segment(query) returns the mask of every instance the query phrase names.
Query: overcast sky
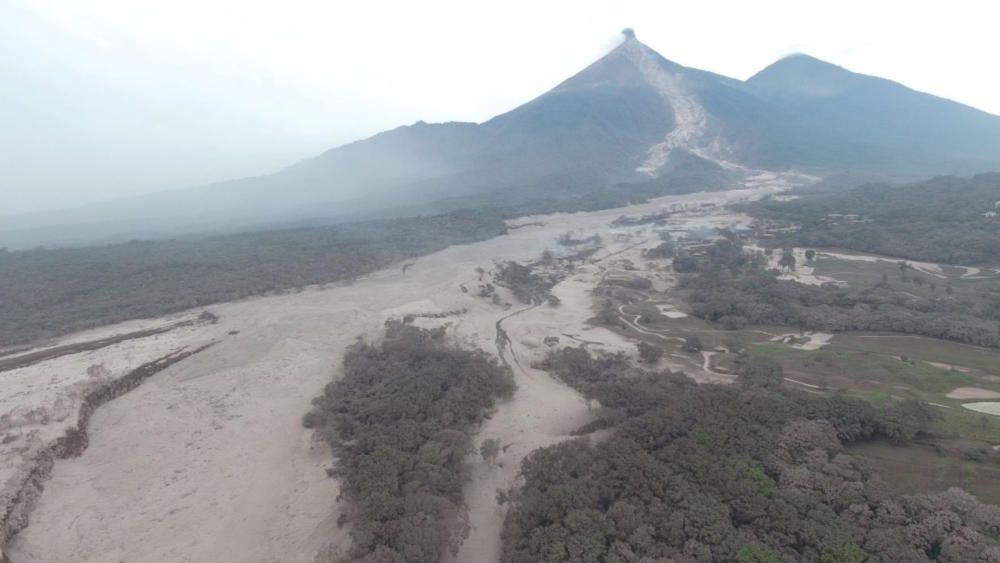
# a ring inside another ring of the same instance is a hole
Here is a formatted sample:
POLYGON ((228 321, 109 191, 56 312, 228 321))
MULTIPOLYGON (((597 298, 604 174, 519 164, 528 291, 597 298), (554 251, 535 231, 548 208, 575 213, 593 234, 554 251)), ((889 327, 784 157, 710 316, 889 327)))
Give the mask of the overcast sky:
POLYGON ((0 0, 0 216, 270 172, 342 143, 413 121, 482 121, 537 96, 602 55, 619 41, 620 28, 635 27, 638 38, 675 62, 743 79, 785 54, 802 51, 857 71, 892 79, 1000 115, 998 9, 981 0, 914 2, 764 0, 678 2, 524 1, 488 2, 437 0, 385 2, 210 0, 0 0))

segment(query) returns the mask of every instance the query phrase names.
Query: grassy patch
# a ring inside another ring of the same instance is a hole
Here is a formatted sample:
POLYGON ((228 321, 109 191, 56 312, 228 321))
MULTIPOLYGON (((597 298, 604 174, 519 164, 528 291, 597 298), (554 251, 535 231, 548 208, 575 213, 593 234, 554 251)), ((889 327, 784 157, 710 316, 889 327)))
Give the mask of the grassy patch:
POLYGON ((818 350, 802 350, 775 343, 760 343, 753 346, 753 353, 771 358, 782 363, 788 375, 817 385, 849 389, 878 390, 890 394, 906 395, 907 390, 925 399, 944 400, 943 396, 956 387, 963 386, 979 386, 981 379, 972 375, 956 371, 950 371, 913 358, 866 350, 856 350, 841 348, 835 344, 818 350))
POLYGON ((957 405, 951 409, 942 409, 937 413, 941 416, 931 424, 930 431, 936 435, 948 438, 971 440, 992 445, 1000 444, 1000 417, 974 412, 957 405))
POLYGON ((954 486, 960 486, 978 497, 982 501, 995 504, 1000 503, 1000 466, 993 462, 974 462, 966 460, 959 456, 942 452, 936 447, 918 444, 899 446, 881 442, 869 442, 848 447, 849 452, 867 459, 874 465, 890 489, 897 494, 920 492, 942 491, 954 486))
POLYGON ((1000 352, 975 348, 952 342, 902 337, 867 339, 854 335, 837 335, 828 347, 812 351, 801 350, 775 343, 759 343, 752 346, 753 353, 780 362, 787 377, 834 391, 843 391, 875 401, 915 398, 935 405, 938 418, 931 424, 930 432, 937 437, 972 440, 990 444, 1000 444, 1000 418, 963 409, 960 402, 945 396, 955 387, 972 386, 1000 391, 1000 384, 976 372, 965 373, 932 365, 918 358, 917 354, 932 358, 957 358, 967 348, 984 353, 977 360, 986 363, 991 355, 995 366, 1000 360, 1000 352))
MULTIPOLYGON (((932 405, 935 418, 927 428, 929 435, 924 445, 895 446, 881 443, 871 443, 851 447, 852 453, 866 457, 873 463, 893 490, 899 493, 940 491, 959 485, 986 502, 1000 502, 1000 468, 995 455, 983 461, 972 461, 966 454, 970 451, 989 451, 993 444, 1000 444, 1000 418, 963 409, 960 402, 944 396, 956 386, 972 386, 997 389, 997 384, 984 379, 981 375, 943 369, 918 359, 917 355, 935 359, 948 358, 957 361, 968 346, 951 342, 901 337, 870 339, 860 338, 856 335, 837 335, 829 346, 816 351, 805 351, 774 343, 759 343, 751 346, 754 354, 771 358, 782 364, 787 377, 827 388, 829 393, 842 392, 861 397, 878 404, 905 398, 917 398, 932 405)), ((987 355, 1000 356, 998 352, 975 349, 984 353, 976 359, 984 363, 990 360, 987 355)))
POLYGON ((1000 350, 990 349, 948 341, 916 336, 855 333, 835 335, 831 346, 843 350, 865 351, 874 353, 909 357, 927 362, 933 362, 974 369, 987 374, 1000 375, 1000 350))
POLYGON ((963 268, 944 265, 941 270, 947 279, 910 269, 905 272, 906 282, 902 278, 903 274, 898 264, 901 260, 890 258, 873 262, 846 259, 824 256, 821 249, 812 264, 815 274, 847 282, 850 287, 861 289, 874 287, 882 282, 884 275, 891 288, 899 292, 926 298, 940 297, 961 298, 975 298, 983 294, 1000 292, 1000 276, 986 270, 978 276, 963 278, 967 270, 963 268), (952 293, 947 293, 947 286, 952 287, 952 293), (918 279, 923 283, 914 283, 918 279))

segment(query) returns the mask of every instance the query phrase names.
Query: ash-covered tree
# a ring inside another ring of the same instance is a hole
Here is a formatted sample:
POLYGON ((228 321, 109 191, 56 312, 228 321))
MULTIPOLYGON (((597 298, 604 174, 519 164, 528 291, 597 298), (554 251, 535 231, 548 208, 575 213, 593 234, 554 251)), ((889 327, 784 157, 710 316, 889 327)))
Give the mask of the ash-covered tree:
POLYGON ((516 388, 509 370, 482 351, 460 349, 446 341, 444 329, 426 330, 391 321, 380 344, 357 343, 345 354, 343 377, 327 386, 304 423, 315 428, 336 453, 337 463, 331 472, 341 480, 353 542, 345 554, 331 555, 324 563, 364 562, 421 563, 440 560, 448 550, 455 552, 468 532, 462 490, 467 481, 466 456, 474 451, 470 431, 481 422, 497 400, 511 395, 516 388))
POLYGON ((782 255, 779 261, 779 266, 784 270, 795 271, 796 267, 796 259, 793 250, 790 248, 786 248, 782 250, 782 255))
POLYGON ((783 367, 773 359, 747 354, 741 354, 737 361, 738 375, 738 381, 740 385, 749 388, 768 388, 779 387, 782 383, 784 378, 783 367))
POLYGON ((499 438, 487 438, 481 442, 479 451, 481 456, 490 466, 494 465, 501 450, 501 444, 499 438))
POLYGON ((644 342, 640 342, 637 346, 638 352, 641 360, 648 364, 655 364, 664 356, 664 350, 660 347, 644 342))
MULTIPOLYGON (((575 439, 533 452, 522 463, 523 486, 497 496, 510 506, 503 527, 502 563, 533 563, 545 561, 608 562, 699 561, 844 563, 877 562, 992 562, 1000 556, 1000 508, 983 504, 958 488, 939 493, 894 495, 863 460, 853 457, 844 446, 851 442, 890 437, 916 420, 904 405, 873 405, 857 398, 808 394, 782 388, 697 384, 680 374, 646 372, 578 350, 550 364, 559 375, 619 417, 608 440, 575 439), (601 375, 584 378, 565 377, 578 366, 601 375)), ((773 375, 773 366, 756 362, 763 373, 773 375)))

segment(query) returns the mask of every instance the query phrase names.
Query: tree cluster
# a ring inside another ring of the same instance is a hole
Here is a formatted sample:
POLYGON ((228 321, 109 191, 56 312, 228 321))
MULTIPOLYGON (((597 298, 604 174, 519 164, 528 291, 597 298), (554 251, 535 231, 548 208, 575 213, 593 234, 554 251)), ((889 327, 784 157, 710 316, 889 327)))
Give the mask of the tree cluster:
POLYGON ((762 255, 746 253, 734 236, 717 242, 700 254, 679 254, 674 260, 674 268, 693 275, 681 280, 680 288, 694 315, 730 329, 743 328, 749 324, 794 326, 805 330, 840 331, 891 331, 944 339, 982 346, 1000 347, 1000 296, 984 294, 977 299, 952 299, 948 295, 928 298, 896 291, 881 284, 873 288, 859 289, 807 285, 777 278, 777 272, 766 269, 762 255))
MULTIPOLYGON (((825 562, 902 561, 996 562, 1000 556, 1000 508, 983 504, 957 488, 942 493, 893 496, 862 460, 845 453, 844 443, 879 438, 912 440, 927 419, 915 405, 891 404, 877 408, 861 400, 803 394, 753 382, 740 386, 696 385, 680 374, 623 371, 617 360, 585 359, 577 352, 558 352, 549 361, 562 378, 582 382, 585 395, 625 418, 609 438, 594 444, 583 438, 534 452, 522 463, 523 486, 503 496, 511 505, 503 530, 503 562, 516 563, 552 561, 634 562, 646 561, 825 562), (588 375, 566 377, 582 367, 588 375)), ((763 363, 753 369, 762 373, 769 371, 763 363)))
POLYGON ((543 275, 535 272, 533 268, 513 261, 507 261, 499 265, 494 276, 494 283, 509 289, 519 301, 525 304, 541 304, 547 302, 553 305, 558 305, 558 299, 550 293, 551 288, 559 281, 557 277, 550 275, 543 275))
POLYGON ((1000 210, 996 205, 1000 200, 1000 174, 993 173, 964 178, 944 176, 909 185, 866 184, 848 189, 812 193, 791 201, 766 201, 749 205, 747 209, 756 216, 775 221, 800 225, 800 230, 785 237, 787 245, 845 248, 908 259, 953 264, 994 266, 1000 262, 1000 210))
MULTIPOLYGON (((352 547, 332 561, 375 563, 423 563, 439 560, 448 549, 456 550, 467 533, 461 489, 466 481, 465 457, 474 451, 471 434, 498 399, 511 396, 515 387, 510 371, 481 351, 463 350, 447 344, 443 330, 425 330, 391 321, 381 344, 357 343, 344 357, 343 378, 329 384, 304 419, 304 425, 315 428, 330 445, 338 459, 332 473, 342 480, 342 493, 349 501, 352 547)), ((493 452, 490 446, 482 455, 493 452)))

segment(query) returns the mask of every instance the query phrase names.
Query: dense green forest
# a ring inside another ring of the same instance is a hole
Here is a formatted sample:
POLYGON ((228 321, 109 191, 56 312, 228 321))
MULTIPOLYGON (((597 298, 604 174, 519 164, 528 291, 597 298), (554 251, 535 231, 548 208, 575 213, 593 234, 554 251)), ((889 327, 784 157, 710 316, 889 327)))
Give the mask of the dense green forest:
POLYGON ((944 176, 913 184, 898 186, 875 183, 843 190, 818 190, 791 201, 766 200, 746 207, 749 211, 759 217, 802 226, 798 232, 787 236, 783 242, 797 246, 837 247, 909 259, 960 265, 1000 266, 1000 185, 1000 173, 978 175, 969 179, 944 176))
POLYGON ((610 437, 595 442, 583 438, 532 453, 522 464, 523 486, 500 496, 511 505, 504 525, 502 561, 510 563, 554 562, 729 561, 748 563, 791 561, 858 563, 865 561, 911 561, 988 562, 1000 558, 1000 509, 955 488, 942 493, 893 496, 864 461, 845 453, 844 444, 877 439, 905 442, 919 436, 932 415, 917 403, 895 402, 875 406, 859 399, 805 394, 782 389, 780 367, 745 358, 737 386, 698 385, 680 373, 658 373, 636 370, 621 356, 592 357, 582 349, 566 349, 551 355, 545 366, 601 406, 605 417, 618 421, 610 437))
POLYGON ((730 235, 696 254, 679 250, 673 261, 675 271, 684 275, 679 284, 679 293, 690 306, 694 315, 730 329, 743 328, 749 324, 791 326, 809 330, 838 331, 888 331, 914 334, 983 346, 1000 347, 1000 295, 982 294, 975 299, 960 298, 944 293, 930 298, 897 291, 887 284, 858 289, 807 285, 778 278, 778 272, 767 269, 764 256, 745 252, 738 237, 730 235))
POLYGON ((331 446, 338 460, 333 472, 342 481, 342 492, 349 504, 348 518, 353 542, 349 550, 327 554, 328 562, 401 563, 437 562, 448 549, 455 549, 466 536, 462 492, 466 480, 465 456, 473 451, 472 432, 498 399, 511 396, 516 388, 509 370, 481 351, 460 350, 446 342, 444 329, 424 330, 391 321, 381 344, 358 343, 345 354, 342 378, 328 385, 304 420, 307 427, 314 427, 331 446))

